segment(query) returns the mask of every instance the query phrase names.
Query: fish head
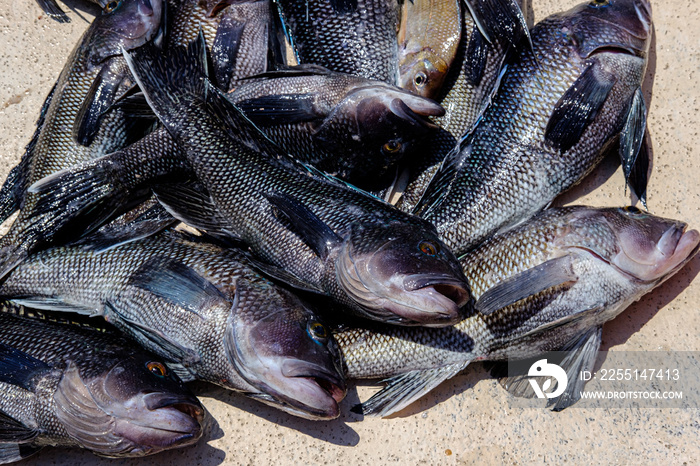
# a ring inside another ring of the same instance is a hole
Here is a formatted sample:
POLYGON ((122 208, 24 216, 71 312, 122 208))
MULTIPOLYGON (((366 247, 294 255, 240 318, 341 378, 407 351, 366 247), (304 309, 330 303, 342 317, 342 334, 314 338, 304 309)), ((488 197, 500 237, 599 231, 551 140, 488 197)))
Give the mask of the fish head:
POLYGON ((626 273, 644 282, 658 282, 671 275, 681 268, 697 252, 700 241, 700 233, 695 230, 686 231, 688 225, 684 222, 658 217, 641 211, 633 207, 605 211, 606 220, 615 234, 619 245, 619 251, 610 259, 610 263, 626 273))
POLYGON ((285 290, 278 288, 274 291, 268 289, 244 290, 242 286, 238 286, 236 302, 232 311, 225 337, 226 353, 238 372, 256 391, 248 390, 247 395, 294 415, 309 419, 332 419, 339 416, 339 402, 346 396, 346 385, 340 352, 336 342, 329 329, 323 325, 314 313, 295 296, 285 290))
POLYGON ((448 64, 438 55, 428 48, 425 48, 417 52, 407 54, 401 62, 399 66, 399 73, 398 86, 414 94, 428 98, 435 98, 441 89, 448 71, 448 64))
POLYGON ((119 352, 110 356, 106 354, 103 366, 78 369, 78 365, 70 363, 61 380, 54 396, 57 413, 69 434, 81 444, 102 456, 144 456, 168 449, 194 444, 201 437, 204 410, 195 396, 187 389, 179 378, 167 368, 163 362, 145 353, 131 353, 118 358, 119 352))
POLYGON ((164 0, 115 0, 106 3, 103 8, 102 14, 95 19, 95 23, 92 27, 95 32, 89 42, 85 45, 89 50, 89 59, 91 64, 98 64, 110 57, 121 55, 122 49, 130 50, 141 46, 155 38, 161 30, 162 22, 166 5, 164 0))
POLYGON ((569 226, 579 231, 578 246, 587 250, 639 283, 646 283, 654 286, 676 272, 697 253, 700 242, 700 233, 695 230, 687 230, 687 224, 683 222, 659 217, 641 211, 634 207, 604 209, 587 209, 573 214, 569 226))
POLYGON ((354 227, 350 239, 344 243, 335 267, 337 281, 351 300, 361 308, 364 315, 370 319, 402 325, 416 325, 440 327, 455 324, 464 318, 462 308, 471 298, 469 285, 455 256, 430 228, 398 221, 363 226, 359 221, 354 227))
POLYGON ((334 108, 315 132, 314 138, 326 145, 327 150, 348 155, 359 171, 353 175, 340 175, 349 178, 361 179, 365 176, 378 177, 378 172, 385 172, 413 150, 426 135, 438 127, 426 117, 444 114, 444 109, 435 102, 382 83, 371 85, 364 85, 351 90, 334 108), (364 160, 372 160, 370 164, 364 160), (360 163, 356 162, 361 157, 360 163))
POLYGON ((561 21, 561 36, 564 41, 572 45, 581 58, 587 58, 596 53, 607 52, 621 53, 646 59, 649 49, 652 32, 651 6, 647 0, 592 0, 559 15, 561 21))

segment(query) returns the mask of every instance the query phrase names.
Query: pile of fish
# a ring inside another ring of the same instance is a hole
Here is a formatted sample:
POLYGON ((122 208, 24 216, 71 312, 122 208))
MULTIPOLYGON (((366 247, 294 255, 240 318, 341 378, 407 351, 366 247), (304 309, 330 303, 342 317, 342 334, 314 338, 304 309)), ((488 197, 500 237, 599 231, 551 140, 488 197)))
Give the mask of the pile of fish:
MULTIPOLYGON (((102 9, 77 45, 40 112, 35 135, 0 191, 0 221, 19 212, 0 246, 0 463, 20 460, 47 446, 80 446, 106 457, 139 456, 192 444, 202 436, 205 411, 183 383, 195 380, 211 382, 307 419, 338 418, 349 379, 385 378, 386 386, 356 409, 384 417, 407 406, 474 361, 521 359, 557 349, 569 353, 562 364, 573 382, 552 405, 559 411, 578 401, 583 385, 576 372, 594 367, 603 324, 682 268, 698 250, 700 234, 682 222, 657 217, 634 208, 548 207, 555 197, 583 179, 611 149, 618 152, 628 186, 645 206, 650 153, 642 86, 653 28, 648 0, 593 0, 545 19, 529 29, 516 0, 126 0, 93 2, 102 9)), ((63 23, 70 20, 53 0, 37 1, 48 14, 63 23)))

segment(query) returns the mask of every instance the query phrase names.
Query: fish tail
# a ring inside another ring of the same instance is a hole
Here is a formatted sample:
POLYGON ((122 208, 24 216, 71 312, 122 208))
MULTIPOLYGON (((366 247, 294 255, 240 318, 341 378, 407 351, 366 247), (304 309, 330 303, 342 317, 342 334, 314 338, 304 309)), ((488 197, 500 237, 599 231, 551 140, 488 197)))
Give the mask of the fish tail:
POLYGON ((38 199, 34 211, 37 216, 52 216, 58 224, 62 225, 78 217, 90 223, 94 228, 105 223, 122 206, 129 203, 129 191, 121 182, 120 169, 121 165, 109 156, 105 156, 77 167, 73 167, 60 171, 41 179, 29 187, 28 192, 37 195, 38 199))

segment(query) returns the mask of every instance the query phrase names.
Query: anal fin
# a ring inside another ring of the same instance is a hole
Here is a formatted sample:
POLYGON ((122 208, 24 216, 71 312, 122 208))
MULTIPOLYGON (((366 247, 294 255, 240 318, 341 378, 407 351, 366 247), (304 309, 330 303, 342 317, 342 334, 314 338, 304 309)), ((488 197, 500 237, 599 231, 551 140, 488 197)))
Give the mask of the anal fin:
POLYGON ((387 380, 388 384, 367 401, 352 409, 367 415, 385 417, 401 410, 432 390, 444 381, 453 377, 466 368, 470 361, 448 365, 432 369, 411 371, 387 380))

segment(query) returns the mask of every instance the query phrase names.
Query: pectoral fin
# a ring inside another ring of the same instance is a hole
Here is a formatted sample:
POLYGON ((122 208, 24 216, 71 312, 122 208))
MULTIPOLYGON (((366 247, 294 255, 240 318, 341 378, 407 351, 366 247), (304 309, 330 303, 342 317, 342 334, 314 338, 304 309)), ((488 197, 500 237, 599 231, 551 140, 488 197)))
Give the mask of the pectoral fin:
POLYGON ((76 119, 73 129, 73 136, 78 143, 84 146, 89 146, 99 130, 103 115, 112 105, 116 99, 118 91, 124 79, 124 74, 120 73, 115 73, 110 62, 103 67, 94 80, 90 88, 76 119))
POLYGON ((650 154, 646 136, 646 107, 641 89, 638 88, 632 99, 625 124, 620 135, 619 152, 626 183, 646 207, 646 191, 650 154))
POLYGON ((552 259, 500 282, 481 295, 474 306, 482 315, 488 315, 528 297, 533 296, 547 289, 578 281, 578 277, 573 270, 573 262, 570 255, 552 259))
POLYGON ((265 196, 271 204, 276 208, 278 213, 289 221, 297 234, 309 245, 320 258, 325 260, 329 253, 329 249, 334 245, 341 243, 343 240, 327 225, 304 205, 299 201, 288 194, 276 192, 266 194, 265 196))
POLYGON ((595 117, 605 101, 617 78, 611 73, 603 70, 595 64, 591 64, 564 94, 557 103, 548 122, 545 132, 545 140, 555 148, 564 153, 577 144, 583 134, 595 117))
POLYGON ((228 298, 211 282, 183 263, 165 256, 155 256, 144 263, 129 279, 129 285, 145 290, 177 306, 185 309, 201 317, 201 311, 220 301, 228 302, 228 298))
POLYGON ((110 303, 106 303, 106 318, 117 327, 127 328, 132 337, 140 341, 140 344, 145 347, 169 360, 185 365, 190 365, 199 362, 201 359, 198 353, 190 348, 184 347, 177 342, 171 339, 165 334, 142 323, 128 318, 119 312, 117 308, 110 303))
POLYGON ((23 352, 3 343, 0 343, 0 382, 15 385, 29 391, 33 391, 34 386, 33 381, 38 374, 52 370, 51 366, 23 352))

